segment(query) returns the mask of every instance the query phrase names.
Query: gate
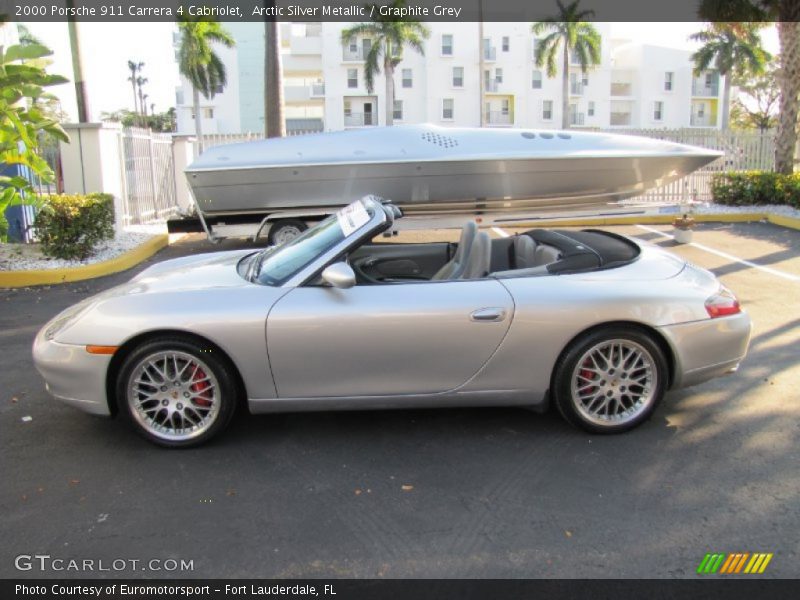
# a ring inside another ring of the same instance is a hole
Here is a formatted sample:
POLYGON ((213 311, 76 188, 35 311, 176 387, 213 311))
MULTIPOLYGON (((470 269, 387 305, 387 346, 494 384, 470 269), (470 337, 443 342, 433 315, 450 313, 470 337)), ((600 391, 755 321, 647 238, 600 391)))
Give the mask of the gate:
POLYGON ((127 128, 120 131, 120 154, 122 158, 124 219, 126 225, 151 223, 165 220, 177 212, 175 171, 171 135, 152 132, 146 129, 127 128))

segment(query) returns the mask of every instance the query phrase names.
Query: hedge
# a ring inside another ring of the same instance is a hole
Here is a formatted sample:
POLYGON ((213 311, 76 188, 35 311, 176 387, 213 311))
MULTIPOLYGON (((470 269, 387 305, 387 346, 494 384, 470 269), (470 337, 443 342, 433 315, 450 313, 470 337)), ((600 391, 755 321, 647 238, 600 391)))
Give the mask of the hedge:
POLYGON ((732 172, 713 175, 711 187, 713 199, 715 203, 726 205, 788 205, 800 209, 800 172, 788 175, 765 171, 749 171, 745 172, 732 172))
POLYGON ((48 256, 65 259, 85 259, 91 255, 97 242, 114 237, 114 207, 112 194, 93 193, 86 195, 54 195, 44 198, 45 202, 35 219, 34 226, 43 251, 48 256))

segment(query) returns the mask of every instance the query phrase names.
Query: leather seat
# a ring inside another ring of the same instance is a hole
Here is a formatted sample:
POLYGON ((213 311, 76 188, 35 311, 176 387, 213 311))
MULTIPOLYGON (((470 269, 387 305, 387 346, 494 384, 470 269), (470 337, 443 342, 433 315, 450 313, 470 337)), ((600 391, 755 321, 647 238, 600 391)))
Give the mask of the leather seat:
POLYGON ((472 221, 468 221, 462 229, 461 236, 455 253, 452 259, 444 265, 432 276, 431 280, 437 280, 456 279, 461 278, 466 267, 478 230, 476 223, 472 221))
POLYGON ((479 232, 476 237, 471 251, 468 257, 464 272, 459 279, 476 279, 486 277, 489 272, 491 261, 491 240, 487 232, 479 232))
POLYGON ((510 268, 515 269, 521 269, 536 266, 535 262, 536 258, 536 242, 528 235, 515 236, 511 247, 510 268))

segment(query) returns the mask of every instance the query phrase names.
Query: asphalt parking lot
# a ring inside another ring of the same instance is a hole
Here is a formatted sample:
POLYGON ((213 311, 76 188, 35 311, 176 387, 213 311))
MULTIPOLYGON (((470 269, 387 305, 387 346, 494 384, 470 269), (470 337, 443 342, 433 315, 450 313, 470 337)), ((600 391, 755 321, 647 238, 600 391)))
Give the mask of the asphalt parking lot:
MULTIPOLYGON (((50 399, 32 364, 30 348, 34 334, 51 317, 70 304, 124 280, 149 263, 206 249, 205 242, 188 240, 172 246, 135 270, 101 279, 46 288, 0 291, 0 425, 2 485, 0 492, 0 577, 82 576, 91 573, 16 571, 13 561, 18 554, 44 554, 67 559, 193 559, 193 572, 122 571, 126 576, 257 577, 457 577, 480 578, 557 577, 691 577, 706 552, 774 552, 765 577, 795 578, 800 574, 800 281, 800 232, 763 224, 699 224, 693 246, 674 246, 666 226, 607 228, 657 243, 714 272, 735 292, 755 321, 749 357, 735 375, 669 394, 651 421, 624 436, 590 436, 568 426, 552 412, 543 416, 519 409, 472 409, 239 416, 222 438, 207 447, 180 451, 161 450, 143 441, 120 421, 91 417, 50 399)), ((409 239, 429 234, 400 234, 409 239)))

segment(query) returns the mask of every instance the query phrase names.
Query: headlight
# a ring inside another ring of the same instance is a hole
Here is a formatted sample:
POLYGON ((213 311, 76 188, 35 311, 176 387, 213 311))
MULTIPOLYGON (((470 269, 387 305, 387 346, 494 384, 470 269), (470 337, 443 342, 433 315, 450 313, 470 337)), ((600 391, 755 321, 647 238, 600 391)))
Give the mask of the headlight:
POLYGON ((44 339, 51 342, 58 333, 78 318, 91 304, 93 298, 89 298, 65 310, 48 323, 44 331, 44 339))

